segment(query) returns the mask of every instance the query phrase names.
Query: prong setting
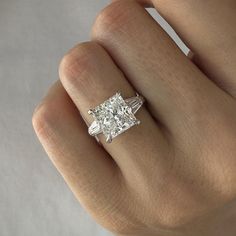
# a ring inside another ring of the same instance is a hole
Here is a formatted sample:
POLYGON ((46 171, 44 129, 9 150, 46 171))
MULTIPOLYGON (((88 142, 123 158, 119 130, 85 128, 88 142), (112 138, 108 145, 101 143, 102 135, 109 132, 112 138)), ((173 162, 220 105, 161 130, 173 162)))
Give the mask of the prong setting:
POLYGON ((89 109, 91 110, 88 110, 88 114, 91 115, 95 114, 94 113, 93 109, 89 109))
POLYGON ((113 135, 109 134, 106 139, 106 141, 107 143, 111 143, 112 141, 112 136, 113 135))

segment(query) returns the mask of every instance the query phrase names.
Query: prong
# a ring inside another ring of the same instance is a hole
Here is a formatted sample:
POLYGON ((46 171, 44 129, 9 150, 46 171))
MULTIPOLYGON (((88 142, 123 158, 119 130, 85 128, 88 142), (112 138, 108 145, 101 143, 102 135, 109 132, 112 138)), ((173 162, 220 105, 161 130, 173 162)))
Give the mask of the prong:
POLYGON ((121 92, 119 90, 116 94, 116 95, 121 96, 121 92))
POLYGON ((137 125, 138 125, 142 122, 140 120, 136 120, 135 123, 137 125))
POLYGON ((92 110, 91 108, 88 112, 89 116, 90 115, 94 114, 93 108, 92 110))
POLYGON ((110 133, 107 137, 106 141, 107 143, 111 143, 112 141, 112 137, 110 133))
POLYGON ((136 97, 139 98, 141 106, 145 101, 144 98, 137 93, 136 92, 136 97))

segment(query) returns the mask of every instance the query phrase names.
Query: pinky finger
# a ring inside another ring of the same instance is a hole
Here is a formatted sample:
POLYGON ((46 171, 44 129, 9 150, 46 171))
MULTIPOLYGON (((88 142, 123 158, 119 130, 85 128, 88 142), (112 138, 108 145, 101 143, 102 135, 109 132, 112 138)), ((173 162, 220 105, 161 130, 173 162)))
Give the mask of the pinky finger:
POLYGON ((87 128, 78 111, 60 83, 58 81, 51 89, 41 104, 36 110, 33 117, 33 125, 39 139, 50 158, 69 186, 84 207, 102 224, 101 220, 99 220, 101 214, 111 206, 118 200, 113 196, 119 197, 118 169, 113 160, 93 138, 88 135, 87 128))

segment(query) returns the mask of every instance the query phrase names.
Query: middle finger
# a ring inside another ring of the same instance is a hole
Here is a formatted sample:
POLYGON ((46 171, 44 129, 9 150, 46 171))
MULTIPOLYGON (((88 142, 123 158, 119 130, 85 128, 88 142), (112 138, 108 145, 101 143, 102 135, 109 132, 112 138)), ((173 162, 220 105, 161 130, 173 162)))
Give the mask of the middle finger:
POLYGON ((105 47, 109 52, 130 81, 147 99, 150 106, 150 110, 158 121, 166 125, 171 131, 175 131, 179 129, 181 123, 187 123, 190 116, 197 112, 201 112, 199 109, 205 110, 218 96, 218 99, 223 92, 200 71, 180 50, 170 38, 141 5, 134 1, 118 1, 113 3, 103 10, 96 20, 92 33, 93 40, 97 41, 105 47))

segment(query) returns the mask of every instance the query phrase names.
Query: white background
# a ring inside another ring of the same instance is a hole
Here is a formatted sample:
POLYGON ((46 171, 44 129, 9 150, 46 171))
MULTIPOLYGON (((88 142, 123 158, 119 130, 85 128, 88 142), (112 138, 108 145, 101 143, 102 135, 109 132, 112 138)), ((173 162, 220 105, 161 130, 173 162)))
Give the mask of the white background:
MULTIPOLYGON (((86 236, 111 235, 93 221, 81 207, 53 166, 39 143, 32 129, 31 118, 34 108, 52 83, 58 79, 58 63, 65 52, 79 42, 89 40, 89 32, 96 15, 109 1, 103 0, 49 0, 45 1, 39 0, 0 0, 0 236, 86 236)), ((179 43, 179 40, 161 18, 155 14, 156 18, 179 43)))

